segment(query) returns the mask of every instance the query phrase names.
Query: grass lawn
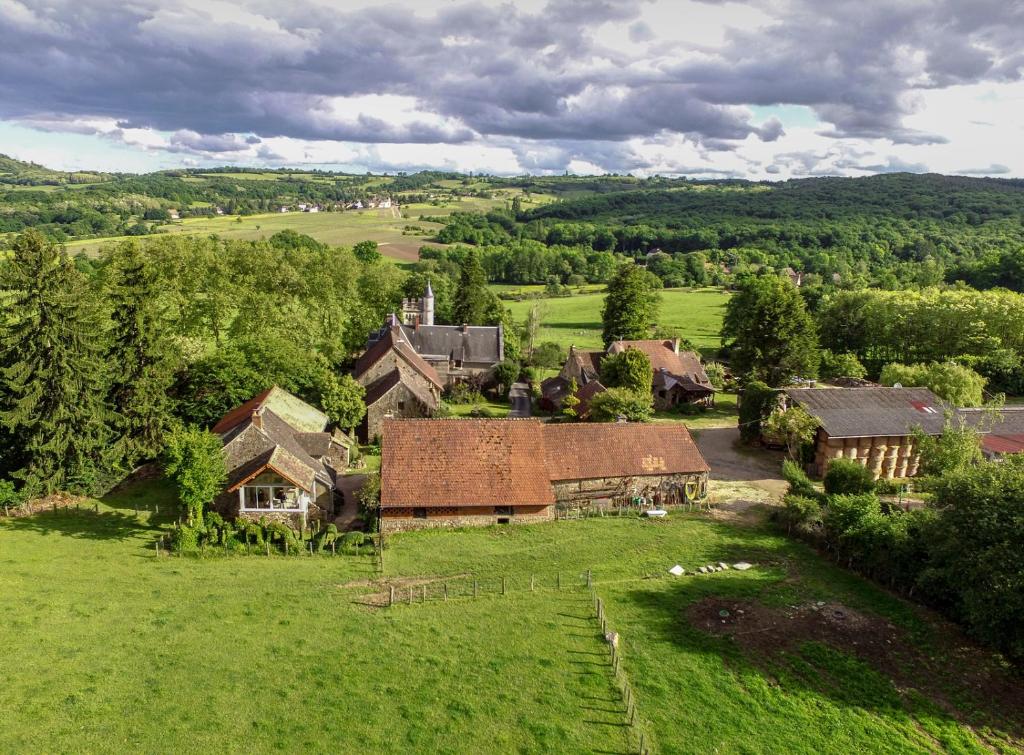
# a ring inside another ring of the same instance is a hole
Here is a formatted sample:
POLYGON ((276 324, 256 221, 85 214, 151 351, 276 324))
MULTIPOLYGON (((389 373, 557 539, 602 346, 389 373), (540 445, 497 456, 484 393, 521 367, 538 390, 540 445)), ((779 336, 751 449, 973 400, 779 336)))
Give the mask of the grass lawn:
POLYGON ((655 411, 654 422, 683 422, 690 430, 727 427, 735 427, 738 421, 737 394, 733 393, 720 392, 715 395, 715 406, 695 414, 683 414, 677 411, 655 411))
MULTIPOLYGON (((584 348, 601 348, 601 313, 605 294, 600 292, 561 298, 504 302, 518 322, 524 321, 531 307, 539 302, 545 312, 539 341, 553 341, 565 348, 571 345, 584 348)), ((720 330, 726 303, 730 294, 718 288, 670 289, 662 291, 662 304, 659 325, 676 330, 695 343, 705 355, 711 355, 721 347, 720 330)))
POLYGON ((930 686, 917 678, 915 669, 948 665, 935 625, 917 609, 824 561, 807 548, 760 527, 679 512, 662 521, 613 518, 465 531, 431 531, 392 536, 384 556, 385 577, 375 580, 372 558, 355 556, 155 558, 152 541, 167 523, 174 497, 162 482, 149 482, 105 498, 99 513, 66 511, 0 522, 0 593, 6 600, 0 630, 0 751, 226 751, 317 750, 412 753, 501 752, 635 752, 581 575, 591 568, 611 626, 621 633, 623 663, 637 694, 638 714, 654 753, 986 751, 981 739, 1004 751, 1020 745, 1020 720, 988 720, 990 690, 978 687, 976 656, 960 656, 956 672, 930 686), (753 601, 771 611, 822 600, 891 630, 923 651, 920 657, 866 661, 851 648, 812 639, 752 654, 745 640, 708 633, 688 613, 710 600, 753 601), (450 580, 453 599, 432 601, 375 610, 358 601, 391 582, 402 596, 432 576, 450 580), (671 579, 668 568, 744 559, 756 565, 750 570, 671 579), (465 594, 468 573, 476 573, 486 593, 476 600, 465 594), (957 684, 968 665, 972 670, 969 690, 957 684), (501 576, 507 579, 508 595, 498 592, 501 576), (529 591, 530 575, 537 575, 538 591, 529 591))

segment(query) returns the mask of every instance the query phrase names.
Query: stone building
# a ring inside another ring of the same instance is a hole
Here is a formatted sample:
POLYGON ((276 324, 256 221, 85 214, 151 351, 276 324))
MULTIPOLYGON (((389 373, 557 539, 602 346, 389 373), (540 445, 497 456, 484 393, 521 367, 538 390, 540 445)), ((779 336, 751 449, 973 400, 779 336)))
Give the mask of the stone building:
POLYGON ((443 385, 435 369, 418 355, 409 342, 402 328, 396 323, 386 332, 362 355, 353 368, 353 376, 366 390, 365 400, 367 412, 358 430, 359 437, 364 441, 370 441, 380 436, 383 421, 387 418, 419 418, 432 416, 438 409, 443 385))
POLYGON ((382 438, 381 525, 384 532, 421 528, 538 522, 553 519, 558 511, 615 505, 668 505, 705 497, 709 469, 684 425, 618 424, 546 424, 534 419, 478 420, 434 419, 386 421, 382 438))
POLYGON ((697 354, 691 351, 680 351, 678 339, 666 340, 622 340, 613 342, 606 351, 577 349, 571 345, 567 359, 557 378, 547 380, 542 387, 542 405, 550 410, 558 409, 567 392, 571 380, 575 379, 580 389, 599 379, 601 362, 606 357, 631 349, 643 352, 650 360, 653 372, 652 383, 653 403, 656 409, 664 410, 683 404, 714 406, 715 391, 697 354))
POLYGON ((391 314, 381 329, 370 333, 367 347, 368 351, 397 326, 401 331, 403 338, 420 357, 434 368, 444 387, 461 382, 485 382, 489 380, 496 365, 504 360, 504 335, 502 326, 458 325, 435 325, 434 320, 434 296, 429 282, 422 298, 407 298, 402 301, 401 318, 391 314))
POLYGON ((927 388, 866 387, 862 388, 799 388, 786 390, 784 405, 797 404, 819 421, 815 439, 815 456, 810 472, 823 478, 832 459, 844 458, 854 460, 869 468, 876 478, 898 478, 911 477, 917 474, 920 456, 913 437, 916 428, 931 436, 941 433, 945 424, 947 407, 927 388))
POLYGON ((351 442, 342 432, 329 430, 329 418, 323 413, 284 390, 275 386, 228 413, 211 430, 221 437, 228 470, 227 488, 214 502, 214 509, 228 518, 268 519, 288 522, 294 526, 306 525, 312 520, 325 520, 335 515, 335 476, 347 467, 351 442))

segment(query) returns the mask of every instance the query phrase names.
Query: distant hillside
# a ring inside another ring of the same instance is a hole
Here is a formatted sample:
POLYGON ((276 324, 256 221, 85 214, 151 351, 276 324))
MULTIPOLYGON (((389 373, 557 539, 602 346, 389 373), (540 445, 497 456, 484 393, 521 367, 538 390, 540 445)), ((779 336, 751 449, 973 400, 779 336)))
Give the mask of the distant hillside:
POLYGON ((35 163, 19 160, 0 153, 0 184, 10 184, 24 186, 56 186, 68 184, 77 184, 96 183, 109 180, 110 176, 96 172, 67 172, 57 171, 35 163))
POLYGON ((873 218, 929 219, 945 223, 976 226, 988 221, 1004 218, 1024 219, 1024 179, 998 179, 900 173, 857 178, 821 178, 797 179, 775 184, 765 183, 733 182, 714 188, 704 185, 673 189, 620 191, 549 204, 527 213, 526 220, 556 219, 611 223, 643 223, 665 227, 688 226, 695 222, 752 220, 757 221, 812 221, 873 218))

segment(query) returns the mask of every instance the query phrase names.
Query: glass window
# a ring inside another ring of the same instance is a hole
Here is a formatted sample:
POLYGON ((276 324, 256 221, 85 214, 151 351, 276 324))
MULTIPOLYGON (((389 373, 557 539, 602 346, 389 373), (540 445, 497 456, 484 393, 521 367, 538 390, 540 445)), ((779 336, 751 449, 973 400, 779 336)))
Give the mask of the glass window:
POLYGON ((249 510, 262 511, 266 510, 293 511, 301 510, 303 506, 300 496, 301 491, 297 488, 275 485, 254 485, 242 487, 242 510, 249 510))

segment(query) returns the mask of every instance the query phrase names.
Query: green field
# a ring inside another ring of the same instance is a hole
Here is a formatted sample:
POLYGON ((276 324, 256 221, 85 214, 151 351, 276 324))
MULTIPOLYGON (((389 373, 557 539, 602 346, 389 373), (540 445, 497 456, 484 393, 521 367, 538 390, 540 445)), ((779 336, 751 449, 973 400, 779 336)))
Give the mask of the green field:
MULTIPOLYGON (((533 304, 540 303, 545 313, 539 341, 553 341, 566 348, 570 345, 586 348, 601 348, 601 311, 604 299, 604 293, 591 293, 561 298, 504 302, 518 322, 524 321, 533 304)), ((669 289, 662 291, 662 304, 659 325, 676 331, 693 342, 707 357, 712 355, 721 347, 720 330, 729 293, 717 288, 669 289)))
MULTIPOLYGON (((161 226, 159 234, 217 235, 229 239, 255 240, 268 237, 281 230, 291 229, 331 245, 350 246, 363 240, 373 240, 379 242, 383 255, 406 261, 416 259, 421 246, 430 243, 428 238, 441 228, 441 224, 419 221, 420 215, 443 216, 456 211, 481 211, 504 205, 503 201, 472 198, 464 198, 439 206, 428 204, 411 204, 398 209, 307 213, 296 212, 263 214, 242 217, 220 216, 209 218, 191 218, 161 226), (419 226, 426 234, 402 233, 409 226, 419 226)), ((70 253, 96 254, 102 245, 121 241, 127 236, 66 242, 70 253)))
POLYGON ((613 518, 467 531, 433 531, 391 537, 384 558, 385 578, 376 579, 372 558, 351 556, 156 558, 152 542, 170 518, 171 496, 161 483, 149 483, 107 498, 98 513, 71 510, 0 522, 0 589, 6 609, 0 628, 0 750, 7 752, 341 751, 413 753, 500 752, 635 752, 640 730, 654 753, 987 751, 982 742, 1007 751, 1019 743, 1020 709, 1011 722, 995 718, 980 653, 944 646, 933 623, 912 607, 822 560, 808 549, 752 524, 733 523, 680 512, 661 522, 613 518), (866 660, 858 650, 811 637, 752 654, 743 642, 707 634, 687 614, 711 599, 771 611, 824 601, 871 625, 891 627, 897 648, 920 648, 920 652, 866 660), (589 568, 612 628, 621 633, 622 664, 635 689, 639 729, 629 728, 582 577, 589 568), (667 568, 744 559, 756 565, 749 571, 670 579, 667 568), (363 602, 389 584, 412 603, 373 609, 363 602), (971 673, 968 685, 958 673, 932 677, 954 650, 971 673), (420 603, 424 581, 447 580, 451 599, 443 601, 440 581, 429 582, 429 602, 420 603), (482 595, 473 599, 469 574, 477 575, 482 595), (162 510, 135 516, 134 505, 162 510))

